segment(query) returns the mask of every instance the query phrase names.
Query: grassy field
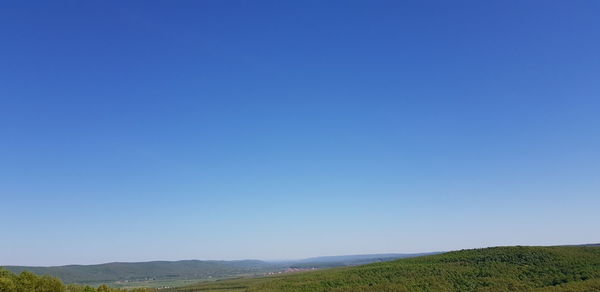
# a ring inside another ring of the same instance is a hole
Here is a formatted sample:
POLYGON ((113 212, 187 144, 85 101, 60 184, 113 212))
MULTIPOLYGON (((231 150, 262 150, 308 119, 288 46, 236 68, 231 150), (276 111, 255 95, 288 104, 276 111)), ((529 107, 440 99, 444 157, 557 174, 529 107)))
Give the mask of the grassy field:
POLYGON ((341 268, 287 275, 248 279, 238 279, 205 283, 166 290, 172 292, 215 291, 224 292, 259 291, 415 291, 589 291, 600 291, 600 247, 564 246, 566 247, 500 247, 458 251, 442 254, 353 267, 341 268))

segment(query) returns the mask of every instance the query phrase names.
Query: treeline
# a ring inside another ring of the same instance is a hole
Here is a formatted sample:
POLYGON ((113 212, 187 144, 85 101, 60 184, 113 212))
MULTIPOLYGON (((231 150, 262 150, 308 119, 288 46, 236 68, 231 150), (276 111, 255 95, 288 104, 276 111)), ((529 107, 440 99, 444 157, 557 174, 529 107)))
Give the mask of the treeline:
POLYGON ((123 292, 127 291, 132 292, 146 292, 155 291, 154 289, 144 288, 137 288, 129 290, 108 287, 107 285, 102 285, 98 287, 84 286, 72 284, 66 285, 62 283, 62 281, 57 278, 45 275, 46 276, 40 276, 28 271, 25 271, 19 274, 15 274, 7 270, 0 268, 0 292, 123 292))

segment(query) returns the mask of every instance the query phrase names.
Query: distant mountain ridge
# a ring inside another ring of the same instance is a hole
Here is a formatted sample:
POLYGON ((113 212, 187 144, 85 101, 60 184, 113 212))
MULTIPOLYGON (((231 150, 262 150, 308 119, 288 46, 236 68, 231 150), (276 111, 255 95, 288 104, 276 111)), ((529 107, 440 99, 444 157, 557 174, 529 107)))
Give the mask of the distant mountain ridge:
POLYGON ((432 252, 430 253, 400 254, 401 253, 376 254, 349 255, 333 256, 327 256, 315 257, 289 262, 290 266, 295 267, 306 267, 317 266, 322 268, 327 267, 348 266, 395 260, 397 259, 414 257, 428 255, 440 254, 442 252, 432 252))
POLYGON ((300 260, 298 262, 322 262, 343 261, 349 261, 370 259, 374 259, 378 258, 382 259, 395 258, 399 258, 412 257, 424 255, 429 255, 438 253, 440 252, 433 252, 431 253, 420 253, 410 254, 398 253, 376 254, 371 254, 351 255, 329 256, 313 257, 300 260))
POLYGON ((574 245, 576 246, 580 246, 595 247, 600 247, 600 243, 595 243, 591 244, 586 244, 574 245))
POLYGON ((71 265, 47 267, 23 266, 2 266, 8 270, 17 273, 27 270, 40 275, 49 275, 60 278, 64 283, 95 284, 140 281, 146 282, 172 280, 202 280, 226 278, 244 276, 255 276, 284 270, 288 268, 324 268, 342 266, 347 266, 386 261, 402 258, 426 255, 420 252, 419 254, 373 254, 317 257, 297 260, 274 262, 255 260, 235 260, 231 261, 205 260, 160 261, 140 262, 118 262, 90 265, 71 265))

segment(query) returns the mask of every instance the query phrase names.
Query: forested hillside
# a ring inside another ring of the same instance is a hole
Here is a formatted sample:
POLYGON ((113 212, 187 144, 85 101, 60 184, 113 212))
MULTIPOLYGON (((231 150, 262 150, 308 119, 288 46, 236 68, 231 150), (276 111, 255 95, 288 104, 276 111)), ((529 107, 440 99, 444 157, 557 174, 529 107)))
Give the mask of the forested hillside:
POLYGON ((568 247, 500 247, 458 251, 442 254, 346 268, 340 268, 282 276, 233 280, 202 284, 170 290, 172 292, 213 291, 386 291, 563 291, 600 291, 600 247, 570 246, 568 247))
MULTIPOLYGON (((500 247, 457 251, 448 253, 351 267, 338 268, 278 276, 217 281, 184 287, 167 289, 136 289, 132 291, 157 291, 180 292, 209 291, 229 292, 254 291, 420 291, 531 291, 535 292, 546 291, 557 292, 600 291, 600 247, 586 246, 564 246, 562 247, 500 247)), ((38 276, 29 272, 15 274, 9 271, 0 269, 0 292, 105 292, 126 291, 102 285, 96 288, 87 286, 65 285, 58 279, 47 276, 38 276)))

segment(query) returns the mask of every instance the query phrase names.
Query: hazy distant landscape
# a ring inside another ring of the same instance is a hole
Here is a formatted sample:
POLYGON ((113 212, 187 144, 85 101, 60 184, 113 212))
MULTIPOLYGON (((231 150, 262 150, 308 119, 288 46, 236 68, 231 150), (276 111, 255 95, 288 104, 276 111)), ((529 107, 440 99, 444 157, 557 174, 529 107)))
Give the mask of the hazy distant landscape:
MULTIPOLYGON (((91 266, 75 266, 46 268, 8 267, 16 272, 28 269, 41 273, 61 275, 66 282, 92 283, 106 281, 113 287, 124 287, 123 280, 131 281, 128 286, 151 287, 139 289, 135 291, 168 291, 172 292, 217 291, 235 292, 252 291, 284 292, 319 291, 522 291, 553 291, 557 292, 600 291, 600 247, 596 244, 576 246, 533 247, 497 247, 415 255, 369 255, 316 258, 298 261, 303 266, 312 266, 309 270, 295 267, 296 263, 274 264, 258 261, 235 261, 227 262, 205 261, 156 262, 121 264, 117 263, 91 266), (377 262, 355 266, 358 262, 377 262), (347 267, 321 268, 339 265, 347 267)), ((18 275, 0 271, 0 291, 76 292, 81 291, 118 291, 105 285, 97 288, 76 285, 64 286, 54 278, 39 278, 28 276, 27 271, 18 275)))
POLYGON ((77 284, 97 286, 103 284, 107 284, 113 287, 152 287, 179 286, 200 281, 210 281, 227 278, 238 277, 253 277, 335 267, 357 265, 425 255, 428 254, 374 254, 372 255, 356 255, 319 257, 297 260, 271 262, 255 260, 221 261, 211 261, 189 260, 172 262, 162 261, 135 263, 110 263, 95 265, 76 265, 49 267, 5 266, 4 268, 12 272, 17 273, 28 271, 41 275, 49 275, 60 279, 67 284, 77 284))

